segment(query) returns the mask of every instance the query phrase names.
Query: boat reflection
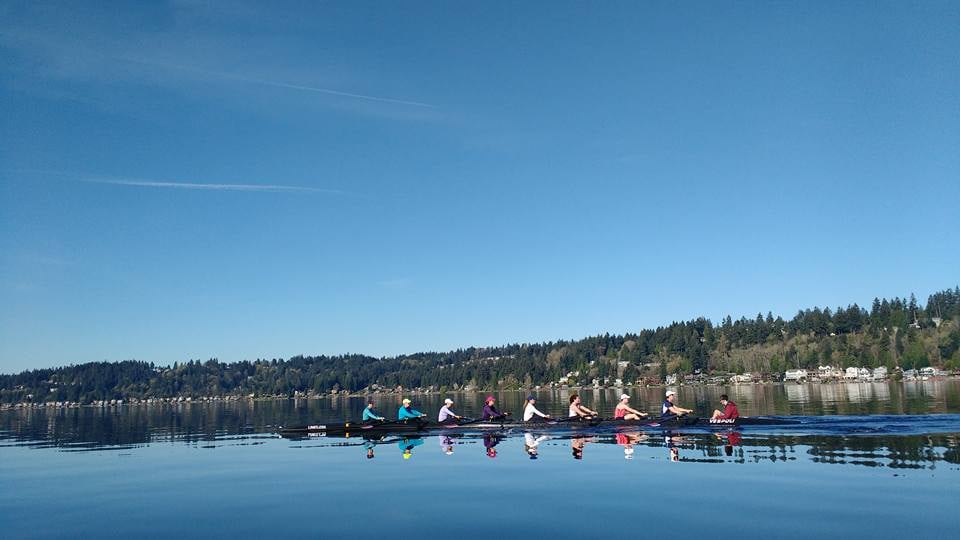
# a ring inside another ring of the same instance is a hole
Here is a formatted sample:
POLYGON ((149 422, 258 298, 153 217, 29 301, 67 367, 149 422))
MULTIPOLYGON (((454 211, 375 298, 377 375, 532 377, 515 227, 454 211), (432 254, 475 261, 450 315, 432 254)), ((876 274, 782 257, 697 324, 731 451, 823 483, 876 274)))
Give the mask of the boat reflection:
MULTIPOLYGON (((653 437, 638 430, 617 433, 588 435, 584 434, 550 435, 530 432, 525 433, 445 434, 437 436, 442 454, 450 459, 456 459, 454 451, 458 444, 482 444, 485 457, 497 458, 504 447, 522 448, 524 457, 535 460, 548 456, 560 445, 568 447, 574 460, 583 460, 585 448, 589 445, 597 446, 590 453, 606 460, 612 447, 628 461, 639 457, 660 458, 679 463, 717 463, 740 464, 783 463, 802 461, 830 465, 847 465, 899 469, 934 470, 943 464, 960 465, 960 434, 855 437, 845 436, 752 435, 735 431, 710 433, 672 431, 653 437)), ((415 449, 425 441, 417 435, 366 440, 362 443, 326 443, 319 446, 361 446, 369 460, 375 456, 375 447, 381 444, 396 444, 404 460, 410 460, 415 449)))

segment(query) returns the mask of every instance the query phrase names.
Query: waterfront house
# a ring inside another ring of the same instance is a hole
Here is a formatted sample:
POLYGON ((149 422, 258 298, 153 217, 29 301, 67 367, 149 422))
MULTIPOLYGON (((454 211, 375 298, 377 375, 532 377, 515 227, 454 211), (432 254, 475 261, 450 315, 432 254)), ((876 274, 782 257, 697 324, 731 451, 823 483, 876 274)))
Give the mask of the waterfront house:
POLYGON ((842 369, 838 367, 829 365, 825 366, 818 366, 818 374, 821 379, 841 379, 844 377, 844 373, 842 369))
POLYGON ((888 376, 888 372, 886 367, 881 366, 876 368, 872 372, 872 379, 876 381, 881 380, 885 380, 888 376))
POLYGON ((786 371, 784 375, 784 381, 795 381, 799 382, 808 378, 808 374, 806 370, 802 369, 792 369, 786 371))
POLYGON ((869 380, 872 378, 872 374, 871 370, 865 367, 858 368, 858 379, 863 380, 869 380))

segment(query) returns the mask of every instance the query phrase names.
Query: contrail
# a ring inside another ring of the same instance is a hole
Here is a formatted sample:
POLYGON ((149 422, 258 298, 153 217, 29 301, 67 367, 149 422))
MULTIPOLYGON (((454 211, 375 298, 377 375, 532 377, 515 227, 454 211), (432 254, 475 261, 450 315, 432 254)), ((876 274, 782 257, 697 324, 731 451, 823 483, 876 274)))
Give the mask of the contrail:
POLYGON ((256 192, 307 192, 337 194, 343 194, 343 191, 337 190, 298 186, 267 184, 226 184, 204 183, 193 183, 128 179, 84 179, 83 182, 103 184, 146 187, 200 190, 239 191, 256 192))
POLYGON ((223 72, 176 64, 149 61, 126 57, 122 57, 125 61, 158 67, 194 72, 243 82, 289 89, 319 93, 365 100, 426 108, 436 108, 435 105, 416 101, 391 98, 341 91, 327 88, 307 86, 247 77, 227 72, 223 72))

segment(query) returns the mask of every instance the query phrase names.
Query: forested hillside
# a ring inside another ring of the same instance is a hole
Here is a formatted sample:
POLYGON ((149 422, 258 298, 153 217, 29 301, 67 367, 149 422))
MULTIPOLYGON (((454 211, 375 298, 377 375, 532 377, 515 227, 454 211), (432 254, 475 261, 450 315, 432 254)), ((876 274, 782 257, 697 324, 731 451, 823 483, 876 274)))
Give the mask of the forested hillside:
POLYGON ((860 306, 802 310, 788 320, 759 312, 755 318, 725 319, 717 326, 705 317, 622 335, 601 335, 578 340, 464 349, 445 353, 431 352, 381 358, 359 355, 311 356, 226 363, 213 359, 205 361, 192 360, 164 367, 141 361, 97 362, 0 376, 0 403, 64 401, 87 402, 95 400, 185 396, 286 395, 403 388, 460 389, 525 388, 553 383, 573 372, 568 384, 586 384, 593 380, 656 383, 672 373, 712 372, 781 374, 784 369, 829 364, 842 367, 851 366, 917 368, 929 365, 960 370, 960 287, 931 295, 923 306, 913 298, 876 299, 868 310, 860 306))

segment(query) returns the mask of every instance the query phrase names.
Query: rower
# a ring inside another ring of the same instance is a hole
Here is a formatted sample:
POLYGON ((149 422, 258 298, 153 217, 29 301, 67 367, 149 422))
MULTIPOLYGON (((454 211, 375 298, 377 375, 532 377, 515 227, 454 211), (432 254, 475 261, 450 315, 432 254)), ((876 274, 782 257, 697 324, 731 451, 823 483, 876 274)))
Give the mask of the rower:
POLYGON ((494 396, 488 395, 485 400, 485 405, 483 409, 482 420, 489 421, 504 420, 510 413, 502 413, 496 409, 494 396))
POLYGON ((529 422, 535 419, 535 417, 546 419, 552 418, 551 416, 543 413, 535 407, 536 397, 530 394, 526 399, 526 404, 524 409, 523 418, 523 422, 529 422))
POLYGON ((363 422, 378 421, 384 421, 385 418, 377 414, 374 409, 374 403, 371 398, 364 410, 362 420, 363 422))
POLYGON ((411 405, 412 401, 406 398, 402 400, 402 405, 398 411, 398 420, 403 420, 420 418, 425 416, 424 414, 416 410, 412 409, 411 405))
POLYGON ((720 398, 721 405, 724 407, 722 411, 718 410, 714 410, 711 419, 715 420, 720 419, 736 419, 740 417, 736 404, 728 399, 728 395, 722 394, 720 398))
POLYGON ((676 392, 673 390, 667 390, 665 396, 665 400, 662 405, 662 418, 666 418, 685 415, 693 412, 692 410, 680 407, 674 404, 674 401, 676 397, 676 392))
POLYGON ((598 413, 581 404, 581 400, 578 394, 572 394, 569 399, 570 402, 568 418, 587 419, 592 419, 598 415, 598 413))
POLYGON ((454 413, 450 408, 454 403, 453 399, 447 398, 444 401, 444 406, 440 410, 438 416, 438 422, 443 423, 445 422, 458 421, 462 419, 462 417, 454 413))
POLYGON ((624 393, 620 397, 620 401, 617 405, 614 411, 614 419, 631 420, 638 420, 649 415, 645 413, 631 408, 628 404, 630 396, 624 393))

